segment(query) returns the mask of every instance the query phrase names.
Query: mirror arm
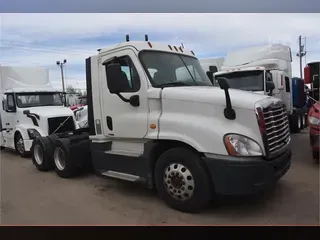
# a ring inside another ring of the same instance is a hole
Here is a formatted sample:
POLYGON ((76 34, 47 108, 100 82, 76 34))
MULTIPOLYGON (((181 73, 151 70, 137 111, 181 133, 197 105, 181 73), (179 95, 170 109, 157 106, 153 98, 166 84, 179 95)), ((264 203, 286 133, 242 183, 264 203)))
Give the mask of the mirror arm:
POLYGON ((226 101, 226 108, 224 110, 224 114, 227 119, 234 120, 236 118, 236 114, 233 108, 232 109, 231 101, 229 93, 230 92, 226 89, 224 89, 225 93, 226 101))
POLYGON ((130 99, 127 99, 123 97, 120 93, 116 93, 116 94, 122 101, 126 102, 130 102, 130 99))

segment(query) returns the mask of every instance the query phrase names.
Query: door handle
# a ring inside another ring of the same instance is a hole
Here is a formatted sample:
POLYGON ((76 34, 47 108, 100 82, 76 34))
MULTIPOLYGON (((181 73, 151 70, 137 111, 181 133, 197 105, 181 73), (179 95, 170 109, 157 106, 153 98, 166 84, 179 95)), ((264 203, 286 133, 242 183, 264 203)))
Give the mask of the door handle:
POLYGON ((111 117, 109 116, 107 116, 106 119, 108 129, 112 131, 113 129, 113 122, 111 117))

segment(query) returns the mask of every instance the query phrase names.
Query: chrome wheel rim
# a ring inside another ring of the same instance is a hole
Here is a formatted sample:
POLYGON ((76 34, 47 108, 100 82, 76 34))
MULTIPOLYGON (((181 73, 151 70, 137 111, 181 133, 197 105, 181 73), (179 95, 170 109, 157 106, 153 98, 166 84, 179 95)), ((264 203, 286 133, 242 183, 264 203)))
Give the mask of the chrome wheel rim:
POLYGON ((54 153, 54 161, 57 168, 61 171, 65 169, 66 163, 65 155, 63 151, 60 147, 56 147, 58 148, 55 148, 54 153))
POLYGON ((167 191, 174 199, 181 201, 185 201, 191 198, 194 192, 195 185, 194 180, 192 174, 188 168, 183 165, 179 163, 171 163, 166 169, 164 175, 164 184, 167 191))
POLYGON ((41 147, 39 147, 41 146, 37 144, 36 146, 35 144, 34 151, 34 157, 37 164, 40 165, 43 163, 43 152, 41 147))
POLYGON ((20 137, 16 143, 16 145, 18 152, 22 154, 23 152, 24 154, 24 143, 22 137, 20 137))

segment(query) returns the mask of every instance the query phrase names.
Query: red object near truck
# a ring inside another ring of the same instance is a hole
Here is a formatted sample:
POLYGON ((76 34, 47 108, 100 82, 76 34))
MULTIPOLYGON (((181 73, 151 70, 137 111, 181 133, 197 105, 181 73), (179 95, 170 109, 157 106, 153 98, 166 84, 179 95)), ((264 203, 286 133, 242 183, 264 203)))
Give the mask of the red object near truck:
POLYGON ((81 107, 85 106, 86 104, 87 106, 87 96, 83 96, 79 97, 80 102, 79 103, 79 104, 74 105, 69 108, 73 111, 74 111, 81 107))
POLYGON ((308 115, 308 120, 310 128, 309 127, 310 144, 312 148, 313 156, 317 163, 319 163, 319 147, 320 141, 319 143, 320 135, 320 105, 319 103, 315 103, 310 109, 308 115))

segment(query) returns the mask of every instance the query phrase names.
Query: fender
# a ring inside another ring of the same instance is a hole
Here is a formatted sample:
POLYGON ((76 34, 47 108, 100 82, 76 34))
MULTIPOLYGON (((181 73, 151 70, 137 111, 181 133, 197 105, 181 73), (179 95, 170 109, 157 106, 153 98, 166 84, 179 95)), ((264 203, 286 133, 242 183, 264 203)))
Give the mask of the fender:
POLYGON ((15 130, 15 135, 18 130, 21 134, 23 138, 23 139, 28 140, 29 138, 28 132, 27 129, 33 129, 37 130, 40 134, 42 136, 46 136, 48 135, 44 133, 41 129, 41 128, 38 127, 31 124, 19 124, 21 125, 16 125, 15 130))
MULTIPOLYGON (((208 111, 203 111, 203 115, 190 113, 186 118, 186 113, 178 112, 163 113, 160 119, 160 129, 158 137, 159 140, 175 140, 186 143, 201 153, 212 153, 224 155, 228 155, 223 139, 226 133, 231 133, 240 134, 249 137, 258 143, 264 153, 264 147, 257 123, 256 117, 253 111, 241 109, 235 109, 237 114, 237 121, 233 121, 222 118, 223 115, 212 112, 213 109, 210 109, 212 113, 208 111)), ((223 111, 223 107, 221 107, 221 112, 223 111)))

